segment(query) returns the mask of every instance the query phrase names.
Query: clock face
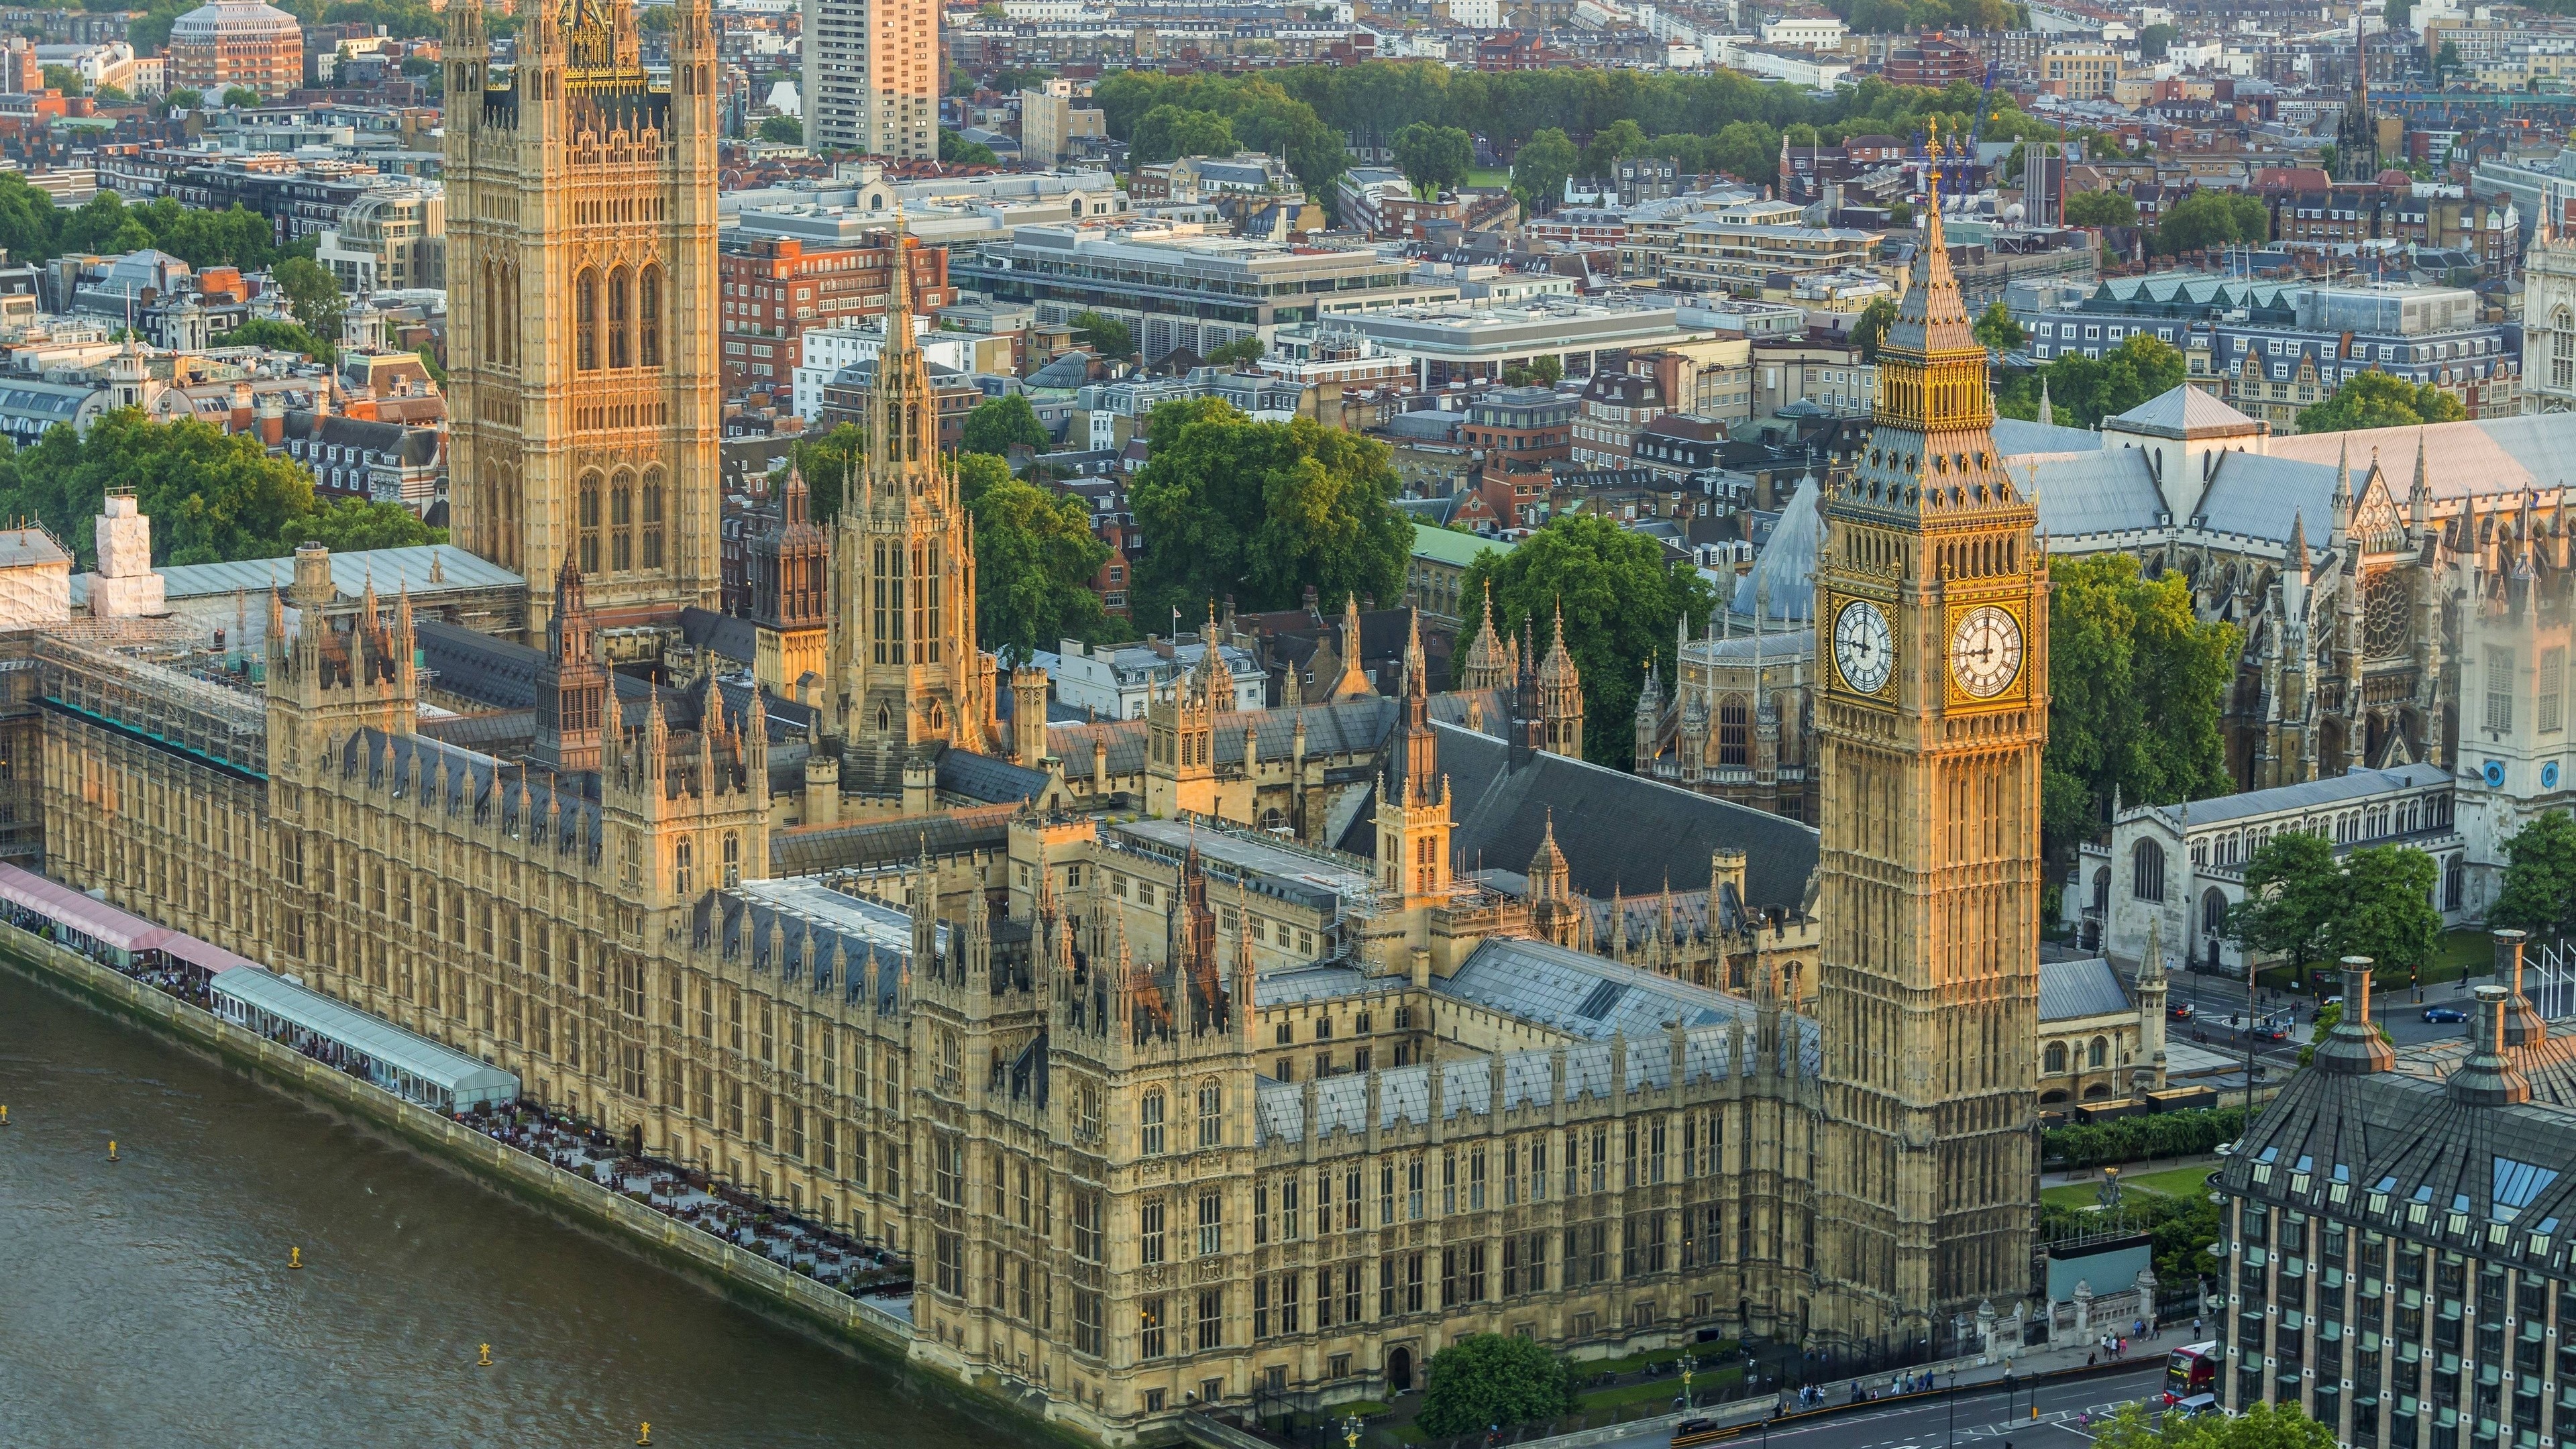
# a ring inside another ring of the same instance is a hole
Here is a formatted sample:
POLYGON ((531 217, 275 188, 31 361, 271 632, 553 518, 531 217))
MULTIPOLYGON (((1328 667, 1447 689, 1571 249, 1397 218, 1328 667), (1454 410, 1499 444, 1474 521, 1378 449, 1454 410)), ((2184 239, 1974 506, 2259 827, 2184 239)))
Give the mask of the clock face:
POLYGON ((1842 678, 1851 689, 1862 694, 1876 694, 1885 686, 1893 664, 1893 636, 1884 614, 1868 601, 1854 601, 1845 605, 1836 616, 1833 631, 1835 661, 1842 678))
POLYGON ((1960 618, 1951 639, 1951 661, 1954 674, 1962 690, 1974 699, 1988 699, 2002 693, 2019 676, 2023 655, 2023 640, 2019 622, 2005 609, 1990 605, 1974 608, 1960 618))

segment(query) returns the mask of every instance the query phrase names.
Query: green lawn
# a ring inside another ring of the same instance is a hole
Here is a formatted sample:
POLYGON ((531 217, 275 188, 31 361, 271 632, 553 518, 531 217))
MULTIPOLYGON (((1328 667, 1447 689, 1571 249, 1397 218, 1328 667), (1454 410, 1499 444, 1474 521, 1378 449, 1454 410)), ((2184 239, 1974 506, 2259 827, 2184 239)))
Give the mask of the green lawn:
MULTIPOLYGON (((2190 1167, 2132 1176, 2123 1174, 2123 1192, 2141 1192, 2179 1198, 2188 1198, 2206 1192, 2205 1180, 2212 1167, 2190 1167)), ((2041 1201, 2059 1206, 2083 1209, 2099 1206, 2099 1180, 2042 1189, 2041 1201)))
MULTIPOLYGON (((2447 933, 2437 942, 2434 956, 2423 969, 2419 978, 2428 985, 2488 974, 2493 962, 2493 938, 2484 930, 2466 929, 2447 933)), ((2275 966, 2258 971, 2258 982, 2268 989, 2287 990, 2294 974, 2288 966, 2275 966)), ((2402 973, 2380 972, 2375 978, 2374 991, 2404 990, 2406 979, 2402 973)))
POLYGON ((1508 168, 1469 168, 1466 174, 1466 185, 1478 187, 1507 187, 1511 179, 1508 168))

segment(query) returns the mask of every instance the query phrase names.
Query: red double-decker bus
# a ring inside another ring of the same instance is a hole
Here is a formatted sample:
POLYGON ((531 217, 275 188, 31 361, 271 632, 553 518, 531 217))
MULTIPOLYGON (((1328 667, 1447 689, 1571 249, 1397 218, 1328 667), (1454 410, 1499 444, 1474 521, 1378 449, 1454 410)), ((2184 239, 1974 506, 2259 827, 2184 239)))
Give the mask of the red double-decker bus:
POLYGON ((2215 1340, 2178 1348, 2169 1355, 2164 1402, 2168 1406, 2197 1396, 2214 1392, 2219 1367, 2220 1346, 2215 1340))

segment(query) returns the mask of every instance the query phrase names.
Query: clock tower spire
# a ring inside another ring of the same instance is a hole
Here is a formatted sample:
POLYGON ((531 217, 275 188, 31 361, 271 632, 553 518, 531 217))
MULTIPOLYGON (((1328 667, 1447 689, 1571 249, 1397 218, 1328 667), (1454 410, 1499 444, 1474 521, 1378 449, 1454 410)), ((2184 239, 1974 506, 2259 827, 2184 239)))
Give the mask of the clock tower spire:
POLYGON ((2035 1226, 2034 1039, 2037 1022, 2041 783, 2047 704, 2047 571, 2034 508, 1996 456, 1985 350, 1974 337, 1945 248, 1935 175, 1923 243, 1882 351, 1873 433, 1853 475, 1825 504, 1816 616, 1825 635, 1826 682, 1819 709, 1821 942, 1818 1001, 1830 1135, 1820 1170, 1818 1263, 1840 1298, 1839 1330, 1853 1337, 1937 1333, 1953 1314, 2025 1295, 2035 1226))

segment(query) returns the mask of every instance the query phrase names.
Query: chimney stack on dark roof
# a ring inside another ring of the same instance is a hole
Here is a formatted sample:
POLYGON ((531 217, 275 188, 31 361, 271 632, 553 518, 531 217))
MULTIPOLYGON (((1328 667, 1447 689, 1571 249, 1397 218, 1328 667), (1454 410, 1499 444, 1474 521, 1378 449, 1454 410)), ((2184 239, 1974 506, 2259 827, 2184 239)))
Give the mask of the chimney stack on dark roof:
POLYGON ((2476 987, 2477 1006, 2472 1011, 2468 1029, 2473 1049, 2446 1081, 2454 1100, 2475 1105, 2507 1105, 2528 1102, 2532 1093, 2529 1081, 2506 1053, 2502 1042, 2508 995, 2506 987, 2491 984, 2476 987))
POLYGON ((2311 1061, 2317 1069, 2331 1073, 2356 1075, 2388 1071, 2394 1067, 2394 1049, 2381 1039, 2370 1015, 2371 960, 2365 956, 2342 957, 2343 1003, 2341 1015, 2325 1042, 2318 1045, 2311 1061))
POLYGON ((2508 1048, 2520 1048, 2538 1044, 2546 1039, 2547 1031, 2544 1021, 2523 990, 2523 973, 2527 932, 2501 928, 2492 933, 2495 945, 2495 976, 2497 981, 2509 984, 2510 994, 2505 1010, 2502 1044, 2508 1048))

